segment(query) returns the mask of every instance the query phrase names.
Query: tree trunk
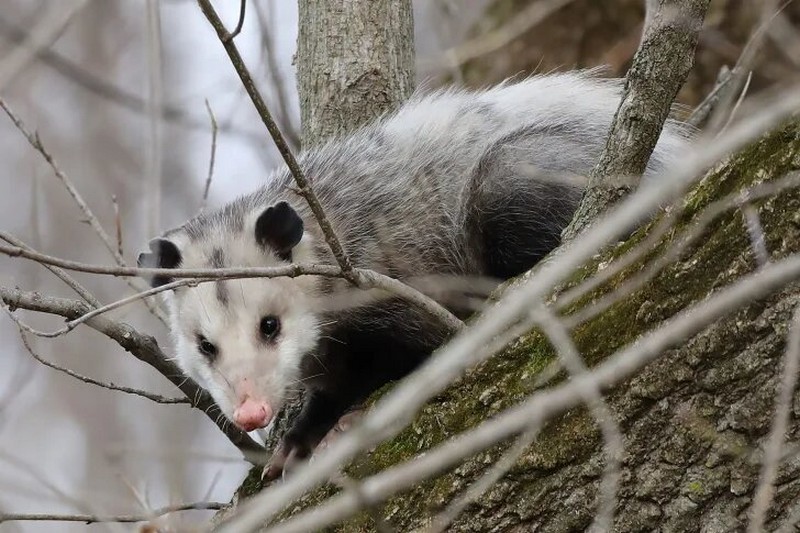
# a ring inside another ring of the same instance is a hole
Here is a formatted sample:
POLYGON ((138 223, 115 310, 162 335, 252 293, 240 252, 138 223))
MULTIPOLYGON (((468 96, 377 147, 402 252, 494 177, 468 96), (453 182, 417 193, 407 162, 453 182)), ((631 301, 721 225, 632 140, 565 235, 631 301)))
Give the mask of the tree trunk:
MULTIPOLYGON (((614 529, 620 531, 731 531, 744 529, 760 467, 761 447, 771 424, 788 326, 800 294, 795 285, 740 310, 667 353, 634 378, 610 391, 606 396, 626 439, 614 529)), ((590 526, 594 515, 604 460, 600 432, 586 409, 576 409, 551 422, 508 474, 477 502, 468 507, 447 531, 580 531, 590 526)), ((698 241, 645 286, 572 332, 587 364, 595 364, 665 320, 757 268, 741 212, 735 211, 719 216, 698 241)), ((402 433, 355 462, 346 472, 360 479, 411 458, 477 424, 535 391, 537 376, 556 356, 543 336, 533 331, 512 348, 484 363, 425 407, 414 423, 402 433)), ((800 126, 794 125, 770 135, 707 176, 688 196, 685 213, 676 227, 656 248, 660 250, 679 239, 708 204, 757 181, 776 179, 800 168, 800 126)), ((401 532, 423 526, 491 466, 509 443, 465 461, 460 467, 386 502, 379 510, 401 532)), ((800 252, 799 192, 793 190, 757 204, 772 260, 800 252)), ((768 526, 777 527, 800 499, 800 458, 793 454, 780 468, 774 505, 768 516, 768 526)), ((658 221, 636 233, 628 242, 598 257, 572 283, 577 283, 647 236, 658 221)), ((642 270, 654 255, 623 272, 569 311, 576 312, 642 270)), ((337 528, 341 531, 371 531, 376 527, 366 512, 337 528)), ((326 486, 294 505, 290 515, 331 495, 335 489, 326 486)), ((788 441, 796 439, 800 430, 800 396, 796 394, 788 441)))
POLYGON ((414 52, 412 8, 410 0, 299 0, 299 28, 297 60, 298 87, 300 98, 303 143, 306 147, 315 145, 336 134, 343 134, 393 109, 411 95, 414 83, 414 52))

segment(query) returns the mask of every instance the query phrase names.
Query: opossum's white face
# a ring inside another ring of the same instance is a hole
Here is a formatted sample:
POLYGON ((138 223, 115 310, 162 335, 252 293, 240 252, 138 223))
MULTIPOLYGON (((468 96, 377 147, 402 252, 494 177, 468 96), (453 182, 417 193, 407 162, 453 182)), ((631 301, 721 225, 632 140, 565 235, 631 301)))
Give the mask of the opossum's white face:
MULTIPOLYGON (((300 386, 300 365, 304 356, 315 348, 319 337, 319 324, 313 309, 316 283, 313 278, 284 278, 223 279, 175 289, 168 297, 172 335, 176 344, 177 362, 183 372, 208 390, 228 418, 243 430, 249 431, 266 426, 284 403, 300 386)), ((214 227, 198 236, 190 231, 177 230, 152 243, 153 253, 140 256, 142 266, 193 268, 260 267, 285 265, 289 262, 306 263, 314 261, 309 235, 303 233, 302 220, 283 202, 265 211, 260 217, 244 221, 244 231, 232 232, 224 226, 214 227)), ((153 285, 168 282, 168 278, 156 278, 153 285)))

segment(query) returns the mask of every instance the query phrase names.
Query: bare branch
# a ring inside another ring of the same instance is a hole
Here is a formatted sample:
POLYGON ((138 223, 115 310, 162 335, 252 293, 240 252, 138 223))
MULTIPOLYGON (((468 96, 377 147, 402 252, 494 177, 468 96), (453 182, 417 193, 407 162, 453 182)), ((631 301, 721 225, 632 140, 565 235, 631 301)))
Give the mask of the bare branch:
MULTIPOLYGON (((101 306, 101 303, 84 287, 66 272, 62 269, 54 266, 41 263, 43 267, 50 271, 60 279, 72 289, 91 306, 96 308, 101 306)), ((28 251, 34 251, 24 243, 6 232, 0 231, 0 238, 13 245, 28 251)))
POLYGON ((273 30, 267 11, 271 3, 253 2, 253 6, 257 15, 256 19, 259 25, 262 44, 261 48, 265 51, 266 66, 268 70, 275 89, 279 115, 289 146, 296 150, 300 145, 300 136, 293 124, 291 111, 289 105, 289 98, 286 80, 275 54, 275 41, 272 34, 273 30))
POLYGON ((708 118, 715 107, 718 103, 722 89, 732 80, 731 71, 727 66, 722 66, 719 72, 714 86, 710 93, 703 100, 693 111, 691 115, 686 119, 686 123, 692 127, 700 127, 708 118))
POLYGON ((117 253, 121 256, 123 256, 123 245, 122 228, 122 224, 118 200, 116 195, 112 195, 111 198, 114 213, 116 233, 117 249, 117 253))
POLYGON ((164 507, 156 509, 149 513, 138 515, 111 515, 107 516, 86 514, 50 514, 0 513, 0 523, 14 521, 35 521, 82 522, 87 524, 108 522, 127 523, 146 522, 162 516, 177 512, 193 510, 217 510, 225 508, 228 504, 217 502, 198 502, 164 507))
POLYGON ((217 34, 258 113, 274 141, 279 151, 299 188, 298 192, 307 202, 323 233, 325 239, 338 264, 342 271, 345 279, 357 285, 351 262, 336 235, 308 181, 272 116, 265 102, 259 92, 234 42, 229 38, 229 34, 209 0, 198 0, 198 4, 217 34))
POLYGON ((23 45, 15 49, 5 56, 0 66, 0 90, 4 89, 11 80, 15 79, 20 72, 36 57, 38 51, 49 48, 58 38, 77 14, 89 4, 89 0, 71 0, 50 5, 41 20, 31 31, 28 39, 19 44, 23 45))
POLYGON ((730 79, 721 89, 718 100, 710 119, 707 129, 711 132, 720 131, 724 124, 728 124, 731 116, 732 108, 737 97, 741 92, 749 72, 753 70, 756 57, 761 48, 768 33, 769 27, 771 22, 780 10, 778 8, 779 0, 765 0, 762 4, 761 19, 745 46, 730 74, 730 79))
POLYGON ((145 146, 145 184, 147 212, 146 226, 148 235, 156 235, 160 229, 162 194, 163 133, 159 110, 163 107, 163 92, 162 37, 160 8, 158 0, 146 0, 147 58, 148 77, 147 81, 148 93, 145 109, 148 121, 148 137, 145 146))
POLYGON ((720 131, 720 135, 728 128, 735 117, 736 113, 741 106, 747 94, 752 78, 753 73, 754 72, 750 71, 746 79, 745 83, 737 100, 730 113, 726 122, 720 131))
POLYGON ((632 190, 630 176, 642 176, 658 140, 676 95, 685 81, 694 62, 694 52, 710 0, 665 0, 660 2, 658 11, 649 17, 652 24, 644 29, 644 36, 627 74, 622 99, 612 124, 605 148, 592 172, 582 201, 572 221, 563 233, 564 240, 568 242, 595 220, 597 216, 632 190))
MULTIPOLYGON (((86 383, 102 387, 111 390, 118 391, 142 397, 161 404, 178 404, 191 403, 189 399, 185 397, 181 398, 171 398, 134 388, 116 385, 100 381, 87 376, 82 375, 64 367, 55 364, 46 360, 34 351, 29 342, 23 330, 20 327, 20 335, 23 345, 27 351, 35 360, 44 365, 86 383)), ((9 310, 9 314, 13 315, 9 310)))
MULTIPOLYGON (((145 100, 136 95, 97 77, 77 63, 50 49, 41 49, 36 51, 37 59, 60 74, 66 79, 108 101, 137 114, 145 113, 146 104, 145 100)), ((183 127, 197 130, 206 128, 206 123, 198 117, 194 117, 186 111, 178 107, 164 102, 159 111, 161 118, 183 127)), ((0 32, 12 42, 19 44, 24 43, 27 38, 26 32, 13 24, 4 17, 0 16, 0 32)), ((264 140, 262 135, 229 125, 223 124, 220 128, 221 132, 237 136, 257 146, 261 146, 264 140)))
POLYGON ((217 121, 207 99, 206 98, 205 103, 211 125, 211 130, 212 134, 208 173, 204 188, 203 194, 200 207, 200 212, 204 211, 207 205, 210 188, 213 176, 216 156, 217 142, 218 126, 217 121))
MULTIPOLYGON (((114 341, 138 359, 154 368, 176 386, 192 401, 191 406, 204 412, 223 432, 230 440, 244 452, 263 450, 248 435, 234 426, 219 419, 221 413, 218 407, 207 393, 193 381, 183 376, 181 372, 161 350, 153 337, 142 334, 130 326, 121 322, 115 322, 99 316, 89 320, 86 324, 114 341)), ((46 296, 33 292, 27 292, 15 289, 0 287, 0 298, 12 311, 18 308, 62 316, 68 319, 75 319, 93 310, 86 304, 79 301, 46 296)))
POLYGON ((227 37, 226 42, 231 41, 237 36, 239 35, 243 27, 246 11, 246 0, 240 0, 240 11, 237 24, 234 30, 227 37))
MULTIPOLYGON (((24 123, 17 117, 2 98, 0 98, 0 105, 16 127, 24 136, 31 146, 44 158, 80 209, 89 224, 109 251, 117 264, 124 267, 126 263, 124 259, 118 252, 111 239, 102 226, 97 218, 86 203, 69 177, 63 172, 53 156, 47 150, 42 143, 38 135, 30 133, 25 127, 24 123)), ((152 314, 161 320, 163 324, 167 324, 162 312, 150 302, 144 302, 152 314)), ((131 288, 137 291, 142 290, 142 284, 132 280, 126 281, 131 288)))
POLYGON ((507 24, 459 45, 444 52, 441 64, 451 69, 460 66, 469 61, 497 50, 508 44, 548 18, 557 11, 569 4, 574 0, 544 0, 531 4, 514 16, 510 18, 507 24))
MULTIPOLYGON (((199 278, 145 290, 105 307, 103 312, 154 294, 182 286, 200 282, 227 279, 266 277, 295 277, 313 275, 348 279, 338 266, 313 264, 309 265, 293 264, 277 267, 261 267, 210 269, 168 269, 100 266, 60 259, 16 246, 0 245, 0 253, 22 257, 42 263, 82 272, 120 276, 138 276, 145 277, 164 275, 173 278, 199 278)), ((350 274, 359 289, 381 289, 404 299, 430 314, 454 331, 459 329, 464 325, 461 321, 434 300, 403 282, 369 270, 353 269, 350 274)), ((67 331, 41 335, 44 336, 58 336, 67 331)))

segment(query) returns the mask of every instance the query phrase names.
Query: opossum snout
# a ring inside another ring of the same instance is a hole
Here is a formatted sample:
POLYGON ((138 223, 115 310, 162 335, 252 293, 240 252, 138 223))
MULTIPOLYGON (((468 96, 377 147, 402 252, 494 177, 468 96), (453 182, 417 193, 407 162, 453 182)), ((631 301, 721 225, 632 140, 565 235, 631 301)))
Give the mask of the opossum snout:
POLYGON ((246 397, 234 411, 234 423, 245 431, 251 431, 268 426, 273 416, 273 411, 270 405, 264 401, 256 400, 250 397, 246 397))

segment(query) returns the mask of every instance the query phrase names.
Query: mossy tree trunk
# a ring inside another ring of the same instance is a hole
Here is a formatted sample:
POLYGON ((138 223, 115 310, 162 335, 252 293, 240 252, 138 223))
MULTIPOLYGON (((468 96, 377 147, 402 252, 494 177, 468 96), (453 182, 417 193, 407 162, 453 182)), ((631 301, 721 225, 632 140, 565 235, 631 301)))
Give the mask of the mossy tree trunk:
MULTIPOLYGON (((614 529, 620 531, 735 531, 744 529, 758 476, 763 444, 770 427, 789 323, 800 298, 800 288, 791 285, 720 320, 606 395, 625 436, 625 453, 614 529)), ((447 531, 580 531, 592 524, 604 459, 599 429, 585 409, 576 409, 549 423, 511 471, 476 503, 468 507, 447 531)), ((572 332, 585 360, 592 366, 670 317, 757 268, 741 212, 733 210, 717 218, 681 258, 658 273, 651 282, 572 332)), ((544 336, 532 331, 518 344, 475 369, 425 407, 411 427, 358 460, 346 471, 358 479, 409 459, 471 427, 534 392, 538 374, 555 356, 544 336)), ((622 273, 571 309, 573 313, 629 279, 692 225, 705 206, 729 193, 800 169, 800 126, 794 125, 771 134, 708 175, 686 198, 686 209, 674 231, 664 237, 650 258, 622 273)), ((491 466, 505 448, 506 444, 469 459, 456 469, 383 503, 380 511, 401 532, 423 526, 491 466)), ((772 261, 800 252, 800 192, 792 190, 757 204, 772 261)), ((800 458, 795 453, 783 462, 778 475, 775 502, 767 518, 770 530, 780 524, 800 501, 800 458)), ((655 222, 588 265, 573 283, 579 282, 647 236, 655 222)), ((336 528, 341 531, 373 531, 376 526, 366 513, 336 528)), ((790 443, 800 437, 800 398, 797 394, 787 439, 790 443)), ((336 490, 328 486, 304 498, 291 512, 310 506, 336 490)))

